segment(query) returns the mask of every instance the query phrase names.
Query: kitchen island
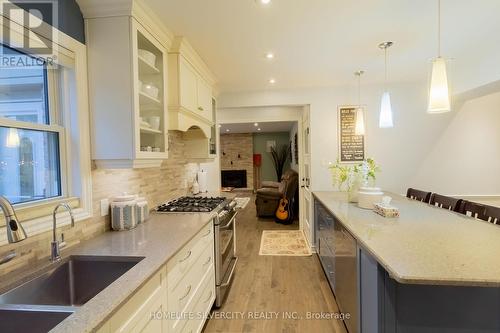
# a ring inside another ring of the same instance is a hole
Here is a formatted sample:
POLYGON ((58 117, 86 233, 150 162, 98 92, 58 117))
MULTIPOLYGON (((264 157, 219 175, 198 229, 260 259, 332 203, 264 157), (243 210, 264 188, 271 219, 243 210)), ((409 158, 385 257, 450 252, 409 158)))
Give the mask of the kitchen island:
POLYGON ((325 272, 342 310, 353 314, 351 321, 346 323, 351 333, 356 332, 500 332, 500 322, 500 226, 495 225, 389 193, 400 212, 400 218, 385 218, 348 202, 346 194, 337 192, 314 192, 315 204, 316 245, 325 272))

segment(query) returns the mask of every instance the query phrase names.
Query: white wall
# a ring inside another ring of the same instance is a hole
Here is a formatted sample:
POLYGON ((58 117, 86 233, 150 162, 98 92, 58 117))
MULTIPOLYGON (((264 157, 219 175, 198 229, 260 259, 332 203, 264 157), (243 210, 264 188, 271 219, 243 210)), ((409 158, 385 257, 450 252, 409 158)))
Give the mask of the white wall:
POLYGON ((467 101, 454 116, 435 142, 417 170, 413 182, 420 187, 447 194, 480 196, 485 195, 500 195, 500 92, 492 94, 467 101))
POLYGON ((258 107, 244 107, 236 106, 235 108, 227 107, 228 108, 220 107, 218 111, 218 122, 222 124, 233 123, 271 122, 276 121, 296 121, 300 119, 302 108, 302 106, 269 106, 265 105, 261 108, 259 104, 258 107))
MULTIPOLYGON (((395 127, 391 129, 378 129, 378 115, 382 88, 378 86, 362 86, 362 104, 366 105, 367 143, 367 157, 373 157, 378 163, 382 170, 378 177, 378 183, 383 189, 403 194, 407 187, 424 185, 415 176, 421 172, 420 179, 425 178, 429 171, 420 171, 422 162, 426 160, 428 155, 459 112, 436 115, 426 114, 427 94, 427 83, 402 83, 390 86, 394 116, 395 127)), ((337 160, 338 154, 337 125, 337 105, 357 104, 357 87, 333 87, 325 88, 286 90, 271 90, 256 92, 222 94, 219 99, 220 108, 229 108, 274 105, 310 105, 311 113, 312 171, 312 190, 332 190, 330 173, 325 166, 328 162, 337 160)), ((479 194, 476 190, 486 194, 499 194, 500 187, 491 185, 489 191, 485 188, 477 189, 471 186, 469 180, 455 185, 461 188, 460 194, 479 194)), ((456 177, 448 176, 442 182, 457 183, 456 177)), ((454 154, 445 154, 443 158, 454 160, 454 154)), ((484 175, 478 172, 477 177, 486 177, 491 180, 492 175, 484 175)), ((496 122, 498 131, 500 130, 500 123, 496 122)))

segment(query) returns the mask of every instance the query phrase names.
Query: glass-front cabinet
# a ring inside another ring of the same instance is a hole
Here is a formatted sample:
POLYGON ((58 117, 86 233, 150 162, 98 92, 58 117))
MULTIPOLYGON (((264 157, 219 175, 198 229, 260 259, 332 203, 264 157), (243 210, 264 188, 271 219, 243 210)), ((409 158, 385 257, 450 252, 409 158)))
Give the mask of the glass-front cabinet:
POLYGON ((118 16, 116 17, 99 17, 87 21, 87 38, 89 70, 89 90, 93 132, 92 156, 99 168, 139 168, 160 166, 163 160, 168 158, 168 116, 167 81, 168 57, 166 47, 148 30, 131 16, 118 16))
POLYGON ((167 153, 168 145, 166 121, 166 99, 165 86, 166 54, 159 43, 143 27, 133 21, 132 26, 136 26, 136 35, 134 41, 138 44, 133 46, 137 53, 135 58, 137 71, 136 106, 136 129, 140 133, 136 133, 138 140, 135 147, 140 153, 136 154, 140 158, 167 158, 167 153))

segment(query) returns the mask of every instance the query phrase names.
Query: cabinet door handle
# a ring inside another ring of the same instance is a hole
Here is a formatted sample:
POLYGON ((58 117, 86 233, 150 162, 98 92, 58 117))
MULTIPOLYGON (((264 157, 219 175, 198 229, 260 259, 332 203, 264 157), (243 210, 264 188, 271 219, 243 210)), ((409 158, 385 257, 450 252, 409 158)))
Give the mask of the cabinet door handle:
POLYGON ((212 257, 207 258, 209 259, 202 265, 205 266, 207 265, 211 262, 212 258, 212 257))
POLYGON ((201 107, 198 107, 199 112, 200 111, 203 111, 204 109, 204 108, 200 106, 201 107))
POLYGON ((192 287, 193 286, 189 285, 185 294, 185 295, 180 298, 179 297, 179 301, 182 301, 183 300, 189 295, 192 288, 192 287))
POLYGON ((206 303, 212 298, 213 292, 211 289, 208 297, 203 303, 206 303))
POLYGON ((208 229, 207 233, 206 233, 201 237, 205 237, 209 235, 210 233, 211 235, 211 230, 209 227, 209 231, 208 229))
POLYGON ((182 259, 178 261, 181 263, 185 261, 191 256, 192 252, 191 249, 186 256, 187 257, 185 257, 182 259))

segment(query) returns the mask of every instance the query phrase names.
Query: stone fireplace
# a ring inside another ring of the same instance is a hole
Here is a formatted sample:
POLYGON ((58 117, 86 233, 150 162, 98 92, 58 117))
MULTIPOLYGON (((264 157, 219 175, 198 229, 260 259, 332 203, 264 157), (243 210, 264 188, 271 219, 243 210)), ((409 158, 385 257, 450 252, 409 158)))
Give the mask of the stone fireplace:
POLYGON ((253 135, 250 133, 222 134, 220 138, 220 150, 221 172, 221 183, 222 187, 232 187, 251 190, 253 189, 254 180, 253 159, 253 135))

